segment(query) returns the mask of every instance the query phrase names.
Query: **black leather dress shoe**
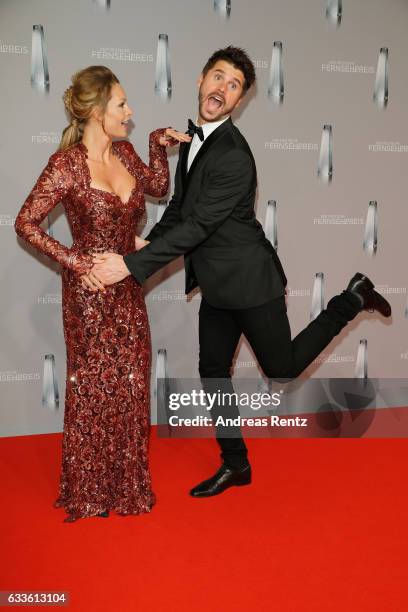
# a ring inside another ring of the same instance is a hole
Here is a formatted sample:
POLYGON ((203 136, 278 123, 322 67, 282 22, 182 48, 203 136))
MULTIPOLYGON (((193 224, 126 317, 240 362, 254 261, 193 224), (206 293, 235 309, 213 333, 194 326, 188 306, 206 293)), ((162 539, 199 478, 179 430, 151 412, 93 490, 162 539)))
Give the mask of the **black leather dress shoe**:
POLYGON ((366 310, 374 311, 376 310, 386 317, 391 316, 391 306, 387 300, 374 289, 374 285, 369 278, 361 273, 356 273, 350 281, 347 289, 358 296, 362 303, 362 308, 366 310))
POLYGON ((249 466, 240 471, 232 470, 223 464, 219 469, 214 476, 200 483, 190 491, 190 495, 194 497, 207 497, 216 495, 221 493, 228 488, 234 486, 241 486, 251 484, 251 467, 249 466))

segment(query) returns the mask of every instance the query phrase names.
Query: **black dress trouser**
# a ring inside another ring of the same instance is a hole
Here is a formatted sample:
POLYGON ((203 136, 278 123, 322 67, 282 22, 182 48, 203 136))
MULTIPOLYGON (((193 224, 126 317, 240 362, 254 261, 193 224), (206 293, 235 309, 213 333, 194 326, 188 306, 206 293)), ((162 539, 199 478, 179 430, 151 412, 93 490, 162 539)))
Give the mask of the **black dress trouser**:
MULTIPOLYGON (((330 342, 361 310, 361 305, 358 297, 345 289, 340 295, 335 296, 328 302, 327 307, 292 340, 284 295, 262 305, 246 309, 225 309, 215 308, 202 298, 199 314, 199 340, 200 344, 199 371, 205 392, 216 392, 219 388, 219 382, 211 379, 224 379, 222 392, 233 393, 230 372, 234 356, 241 334, 245 335, 266 377, 271 378, 295 378, 315 359, 330 342)), ((222 437, 222 428, 216 428, 217 440, 221 448, 221 457, 225 464, 233 469, 241 469, 248 466, 247 449, 242 437, 238 432, 238 437, 222 437)), ((225 415, 225 408, 215 405, 211 412, 214 423, 218 415, 225 415)), ((236 416, 240 413, 235 405, 228 416, 236 416)))

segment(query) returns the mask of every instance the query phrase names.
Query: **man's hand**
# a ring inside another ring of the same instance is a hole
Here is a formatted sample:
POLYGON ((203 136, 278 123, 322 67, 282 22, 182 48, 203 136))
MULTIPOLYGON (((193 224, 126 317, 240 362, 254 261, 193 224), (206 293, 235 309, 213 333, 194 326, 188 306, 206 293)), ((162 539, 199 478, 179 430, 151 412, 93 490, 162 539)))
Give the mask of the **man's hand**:
POLYGON ((92 270, 101 283, 105 285, 110 285, 119 282, 131 274, 123 260, 123 256, 115 253, 105 253, 103 254, 98 254, 93 256, 93 260, 94 266, 92 270))
POLYGON ((105 288, 102 282, 95 276, 93 272, 93 267, 90 272, 85 275, 81 275, 81 283, 83 288, 94 292, 99 291, 105 292, 105 288))
POLYGON ((145 240, 142 238, 136 235, 135 238, 135 247, 136 251, 138 251, 150 243, 150 241, 145 240))

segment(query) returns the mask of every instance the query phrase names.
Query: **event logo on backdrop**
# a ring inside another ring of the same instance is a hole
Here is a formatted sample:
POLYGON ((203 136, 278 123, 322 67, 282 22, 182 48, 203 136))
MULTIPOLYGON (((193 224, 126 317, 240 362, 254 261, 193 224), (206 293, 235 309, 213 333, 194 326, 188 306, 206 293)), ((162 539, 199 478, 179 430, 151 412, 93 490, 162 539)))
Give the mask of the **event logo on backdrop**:
POLYGON ((324 308, 324 272, 319 272, 315 274, 315 278, 312 292, 312 296, 310 314, 310 320, 314 320, 321 312, 324 308))
POLYGON ((340 26, 341 22, 342 14, 342 0, 326 0, 326 17, 330 24, 336 27, 340 26))
POLYGON ((41 93, 49 92, 50 80, 48 66, 47 52, 45 43, 44 30, 42 25, 33 25, 32 38, 31 72, 31 81, 32 87, 41 93))
POLYGON ((224 18, 229 18, 231 13, 231 0, 214 0, 213 4, 214 6, 214 11, 219 15, 224 18))
POLYGON ((157 51, 156 68, 155 89, 155 93, 163 99, 171 99, 172 87, 170 63, 168 34, 160 34, 158 40, 157 51))
POLYGON ((279 105, 283 103, 284 91, 284 83, 282 59, 282 42, 275 41, 273 44, 268 87, 268 96, 275 104, 279 105))
POLYGON ((380 49, 377 67, 373 97, 375 103, 381 108, 386 109, 388 102, 388 70, 389 72, 388 63, 388 48, 384 47, 380 49))
POLYGON ((108 11, 110 8, 111 4, 111 0, 93 0, 93 1, 97 6, 103 10, 108 11))
POLYGON ((43 383, 42 394, 42 406, 49 409, 56 409, 59 405, 59 397, 58 384, 55 366, 55 358, 53 354, 47 354, 44 358, 43 383))
POLYGON ((317 173, 319 178, 326 183, 330 183, 333 177, 333 144, 332 125, 324 125, 321 140, 317 173))
POLYGON ((375 255, 377 251, 378 237, 378 209, 376 201, 370 201, 368 208, 364 235, 363 246, 364 251, 370 255, 375 255))
POLYGON ((264 226, 265 235, 274 247, 277 252, 278 249, 278 244, 277 221, 277 217, 276 200, 269 200, 267 204, 264 226))

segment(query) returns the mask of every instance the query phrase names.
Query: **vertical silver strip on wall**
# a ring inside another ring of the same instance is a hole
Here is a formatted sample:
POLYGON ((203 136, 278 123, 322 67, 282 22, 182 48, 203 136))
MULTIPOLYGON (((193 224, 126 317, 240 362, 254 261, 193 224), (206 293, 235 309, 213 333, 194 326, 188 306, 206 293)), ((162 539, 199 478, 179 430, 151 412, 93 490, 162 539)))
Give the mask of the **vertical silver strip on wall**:
POLYGON ((93 0, 94 4, 95 4, 100 8, 106 11, 110 9, 111 1, 112 0, 93 0))
POLYGON ((273 44, 269 78, 268 87, 268 96, 277 106, 283 102, 284 92, 284 83, 282 59, 282 42, 276 41, 273 44))
POLYGON ((270 395, 272 392, 273 381, 265 376, 263 374, 259 367, 257 368, 258 372, 257 393, 266 393, 270 395))
POLYGON ((388 90, 388 77, 389 67, 388 48, 382 47, 380 50, 378 60, 374 88, 373 99, 377 106, 384 109, 387 108, 389 91, 388 90))
POLYGON ((53 354, 46 354, 44 360, 43 380, 42 395, 42 404, 44 408, 55 409, 59 407, 59 399, 58 384, 55 366, 55 359, 53 354))
POLYGON ((156 365, 155 388, 155 395, 157 396, 158 389, 158 385, 157 383, 158 379, 168 379, 167 368, 167 349, 159 349, 157 355, 156 365))
POLYGON ((219 15, 224 18, 228 18, 230 17, 231 9, 231 0, 214 0, 213 4, 214 10, 219 15))
POLYGON ((158 223, 161 219, 167 206, 167 200, 159 200, 158 204, 157 205, 157 215, 156 222, 158 223))
POLYGON ((313 320, 317 317, 324 308, 324 274, 321 272, 317 272, 315 276, 314 284, 312 294, 311 308, 310 315, 310 319, 313 320))
POLYGON ((277 226, 276 200, 269 200, 267 206, 265 220, 265 234, 268 239, 272 244, 276 251, 278 247, 277 226))
POLYGON ((361 339, 359 343, 357 354, 355 370, 355 378, 367 379, 368 375, 368 356, 367 339, 361 339))
POLYGON ((323 128, 318 164, 318 169, 317 174, 321 181, 329 183, 332 179, 333 171, 333 143, 332 126, 325 124, 323 128))
POLYGON ((157 414, 159 419, 159 415, 168 414, 169 381, 168 380, 167 351, 166 349, 159 349, 157 354, 155 384, 155 393, 157 405, 157 414))
POLYGON ((155 81, 155 94, 164 99, 171 99, 172 87, 170 63, 168 34, 159 34, 157 49, 155 81))
POLYGON ((330 24, 336 27, 340 27, 342 16, 342 0, 326 0, 326 18, 330 24))
POLYGON ((367 214, 366 221, 363 244, 364 251, 371 255, 375 255, 377 250, 378 236, 378 210, 377 201, 370 201, 367 214))
POLYGON ((41 93, 47 92, 48 94, 50 83, 47 54, 43 26, 41 25, 33 25, 32 36, 31 65, 31 84, 32 88, 41 93))

